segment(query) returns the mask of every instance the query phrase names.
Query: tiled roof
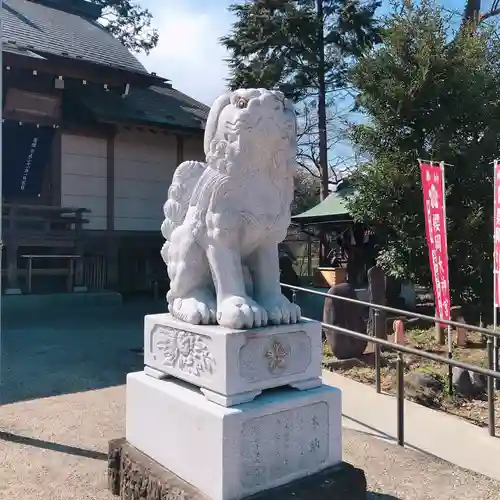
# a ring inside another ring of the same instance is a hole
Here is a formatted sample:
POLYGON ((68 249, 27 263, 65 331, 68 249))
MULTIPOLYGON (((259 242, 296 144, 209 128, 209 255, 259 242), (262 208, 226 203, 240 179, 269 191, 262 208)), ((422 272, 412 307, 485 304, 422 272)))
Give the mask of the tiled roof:
POLYGON ((147 112, 156 112, 160 111, 167 112, 168 109, 171 113, 175 109, 179 119, 181 119, 181 113, 190 113, 196 121, 201 120, 204 124, 207 118, 210 108, 196 100, 169 86, 151 86, 146 92, 139 90, 136 91, 136 96, 133 91, 131 96, 140 108, 147 112))
MULTIPOLYGON (((123 98, 115 93, 90 88, 82 89, 73 95, 74 99, 89 112, 98 121, 135 123, 156 125, 177 128, 203 130, 208 116, 209 107, 166 85, 161 87, 155 86, 145 89, 138 89, 132 88, 129 95, 123 98)), ((74 108, 73 102, 68 108, 74 108)))
POLYGON ((138 60, 116 39, 97 23, 74 14, 69 13, 26 0, 3 0, 1 13, 2 31, 2 43, 29 49, 34 52, 49 54, 80 60, 134 72, 147 74, 146 70, 138 60))
MULTIPOLYGON (((3 0, 1 13, 2 31, 2 50, 31 57, 54 55, 144 74, 149 74, 142 65, 124 46, 97 23, 78 15, 53 8, 28 0, 3 0)), ((128 96, 123 98, 113 92, 106 92, 90 87, 84 87, 71 97, 65 92, 65 100, 76 105, 80 104, 97 119, 104 121, 152 124, 170 127, 193 129, 203 129, 210 108, 167 85, 145 88, 133 88, 128 96)))

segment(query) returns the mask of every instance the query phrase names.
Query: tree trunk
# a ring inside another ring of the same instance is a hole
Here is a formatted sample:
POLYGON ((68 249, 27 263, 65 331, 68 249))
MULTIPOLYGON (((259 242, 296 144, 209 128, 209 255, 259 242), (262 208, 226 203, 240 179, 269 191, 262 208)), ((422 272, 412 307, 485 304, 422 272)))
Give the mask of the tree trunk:
POLYGON ((480 18, 481 0, 466 0, 466 3, 462 19, 462 28, 468 26, 472 26, 472 31, 475 31, 479 22, 480 18))
POLYGON ((319 56, 318 63, 318 118, 319 140, 319 156, 321 183, 321 200, 323 200, 329 195, 329 175, 327 151, 326 106, 325 60, 324 33, 324 23, 323 0, 316 0, 318 27, 318 52, 319 56))
MULTIPOLYGON (((493 0, 492 5, 489 11, 481 13, 481 0, 466 0, 464 11, 462 17, 462 22, 461 29, 469 28, 471 35, 475 33, 479 25, 486 20, 496 16, 500 15, 500 4, 499 0, 493 0)), ((460 30, 457 35, 461 33, 460 30)))

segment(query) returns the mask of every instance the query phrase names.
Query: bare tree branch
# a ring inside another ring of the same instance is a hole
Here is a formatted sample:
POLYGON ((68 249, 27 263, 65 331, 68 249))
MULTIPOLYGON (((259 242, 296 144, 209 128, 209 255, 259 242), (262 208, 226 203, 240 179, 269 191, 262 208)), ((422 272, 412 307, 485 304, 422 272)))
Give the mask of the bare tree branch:
MULTIPOLYGON (((346 143, 347 133, 349 122, 348 118, 351 113, 349 99, 344 99, 350 93, 338 91, 329 100, 327 114, 327 147, 331 153, 328 166, 330 183, 337 184, 349 174, 355 155, 351 153, 347 155, 339 155, 335 148, 346 143)), ((318 123, 315 97, 312 93, 303 100, 298 112, 298 154, 297 161, 302 168, 315 178, 320 178, 318 123)))
POLYGON ((305 163, 300 160, 297 160, 297 163, 313 177, 319 179, 320 179, 319 172, 319 168, 318 170, 316 166, 316 170, 311 169, 311 167, 305 163))
MULTIPOLYGON (((500 14, 500 8, 491 8, 493 9, 488 12, 484 13, 479 16, 479 23, 480 23, 492 17, 496 16, 500 14)), ((495 1, 494 5, 499 3, 495 1)))

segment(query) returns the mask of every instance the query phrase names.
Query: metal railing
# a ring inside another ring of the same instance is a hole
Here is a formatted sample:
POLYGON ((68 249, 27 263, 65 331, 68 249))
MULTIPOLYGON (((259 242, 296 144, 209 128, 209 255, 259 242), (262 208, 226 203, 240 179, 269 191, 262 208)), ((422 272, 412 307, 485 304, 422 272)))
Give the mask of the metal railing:
MULTIPOLYGON (((492 339, 495 337, 500 338, 500 332, 485 328, 459 322, 439 319, 440 324, 482 333, 486 337, 487 359, 488 369, 449 358, 444 357, 405 345, 396 343, 327 323, 321 322, 321 327, 374 344, 375 380, 376 391, 381 394, 381 365, 380 348, 384 347, 397 352, 396 372, 397 426, 397 441, 399 445, 404 446, 404 434, 405 430, 404 413, 404 354, 409 354, 447 365, 451 367, 461 368, 487 377, 488 427, 490 437, 495 435, 495 405, 494 380, 500 381, 500 372, 492 370, 494 353, 492 339)), ((354 303, 374 310, 375 331, 377 331, 376 323, 379 319, 381 311, 389 312, 399 316, 412 317, 436 324, 437 318, 430 316, 346 297, 334 295, 301 287, 281 283, 281 286, 293 290, 293 300, 296 301, 296 292, 302 292, 321 296, 331 299, 354 303)))

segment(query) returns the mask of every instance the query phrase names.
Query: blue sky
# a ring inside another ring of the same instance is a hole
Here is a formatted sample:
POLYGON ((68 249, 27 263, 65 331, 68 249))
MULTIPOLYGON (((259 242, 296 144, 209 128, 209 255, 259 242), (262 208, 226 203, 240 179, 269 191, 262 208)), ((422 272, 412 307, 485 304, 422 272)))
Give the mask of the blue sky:
POLYGON ((232 16, 226 9, 232 2, 228 0, 141 0, 141 5, 148 8, 154 16, 154 25, 160 33, 159 45, 147 56, 139 54, 139 58, 148 70, 169 79, 175 88, 209 105, 221 93, 225 91, 225 80, 228 74, 226 65, 223 60, 227 54, 218 42, 219 38, 227 34, 233 21, 232 16))
MULTIPOLYGON (((154 26, 159 30, 160 36, 159 44, 149 56, 139 55, 139 58, 149 71, 154 71, 159 75, 169 79, 175 88, 209 105, 221 93, 225 90, 225 80, 228 75, 227 67, 223 60, 227 54, 217 40, 230 30, 233 19, 227 8, 233 2, 229 0, 141 0, 141 5, 148 8, 154 16, 154 26)), ((440 3, 447 8, 461 11, 466 0, 442 0, 440 3)), ((483 9, 491 6, 491 0, 485 0, 483 9)), ((385 11, 389 4, 389 0, 384 0, 385 11)))

